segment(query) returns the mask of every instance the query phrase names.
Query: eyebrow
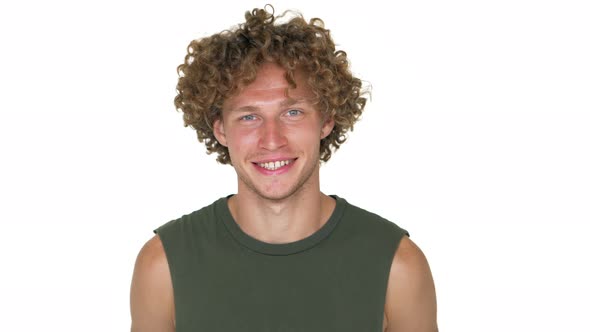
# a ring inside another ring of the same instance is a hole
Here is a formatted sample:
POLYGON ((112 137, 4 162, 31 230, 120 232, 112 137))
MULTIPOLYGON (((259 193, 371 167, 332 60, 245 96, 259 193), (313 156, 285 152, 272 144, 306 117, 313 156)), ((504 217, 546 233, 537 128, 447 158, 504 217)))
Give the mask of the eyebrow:
MULTIPOLYGON (((296 98, 288 98, 283 101, 278 105, 281 107, 286 107, 306 102, 310 102, 310 100, 306 98, 294 99, 296 98)), ((248 106, 243 106, 238 108, 232 109, 229 110, 232 112, 250 112, 255 111, 259 109, 259 108, 260 107, 247 105, 248 106)))
POLYGON ((306 99, 300 99, 288 98, 280 103, 280 106, 285 107, 285 106, 289 106, 300 103, 306 101, 306 99))

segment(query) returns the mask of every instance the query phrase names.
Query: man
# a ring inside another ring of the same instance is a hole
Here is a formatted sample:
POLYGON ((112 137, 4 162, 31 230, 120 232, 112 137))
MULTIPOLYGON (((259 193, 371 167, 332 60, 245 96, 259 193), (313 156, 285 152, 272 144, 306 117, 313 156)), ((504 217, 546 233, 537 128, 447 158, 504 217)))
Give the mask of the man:
POLYGON ((415 331, 432 332, 437 330, 435 290, 428 264, 423 254, 402 229, 387 220, 350 204, 344 198, 322 194, 319 185, 319 168, 344 141, 345 135, 361 114, 366 100, 361 92, 361 81, 351 75, 345 52, 336 51, 329 33, 318 18, 308 23, 299 16, 279 25, 273 14, 261 9, 246 13, 246 22, 233 30, 191 42, 185 62, 179 68, 180 76, 175 104, 184 114, 185 123, 196 129, 199 140, 205 143, 209 153, 218 153, 218 162, 232 165, 238 176, 238 193, 220 199, 206 207, 161 226, 140 251, 135 267, 131 290, 132 332, 154 331, 415 331))

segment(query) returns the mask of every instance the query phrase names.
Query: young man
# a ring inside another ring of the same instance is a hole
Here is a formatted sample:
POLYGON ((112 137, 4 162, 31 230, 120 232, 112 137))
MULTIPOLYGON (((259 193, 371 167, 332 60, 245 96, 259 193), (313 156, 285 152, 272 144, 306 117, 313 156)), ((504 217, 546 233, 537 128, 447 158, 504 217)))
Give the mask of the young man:
POLYGON ((273 14, 261 9, 246 13, 246 22, 238 28, 192 42, 184 64, 179 67, 180 76, 175 104, 184 114, 185 123, 197 130, 199 140, 205 142, 209 153, 217 152, 219 162, 233 165, 238 177, 238 193, 220 199, 208 206, 161 226, 138 254, 131 289, 132 331, 323 331, 409 331, 432 332, 437 330, 435 290, 425 256, 400 227, 378 216, 350 204, 343 198, 322 194, 319 184, 319 167, 344 140, 345 135, 361 114, 365 104, 360 80, 351 75, 345 52, 336 51, 329 33, 318 18, 307 23, 300 16, 278 25, 273 14))

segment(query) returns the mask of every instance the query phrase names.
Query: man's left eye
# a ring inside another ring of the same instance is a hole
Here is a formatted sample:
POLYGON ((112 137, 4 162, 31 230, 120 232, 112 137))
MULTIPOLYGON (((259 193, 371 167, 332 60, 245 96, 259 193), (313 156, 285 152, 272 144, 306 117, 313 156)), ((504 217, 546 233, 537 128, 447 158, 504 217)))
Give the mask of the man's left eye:
POLYGON ((295 116, 300 114, 302 112, 299 110, 289 110, 287 113, 287 115, 291 116, 295 116))

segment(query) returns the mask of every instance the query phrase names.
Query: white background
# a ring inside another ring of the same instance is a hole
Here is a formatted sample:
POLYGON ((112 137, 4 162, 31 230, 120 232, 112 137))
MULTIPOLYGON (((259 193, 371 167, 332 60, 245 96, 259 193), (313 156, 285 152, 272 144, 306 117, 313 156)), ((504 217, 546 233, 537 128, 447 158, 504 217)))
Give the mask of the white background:
MULTIPOLYGON (((349 4, 315 1, 274 1, 276 12, 298 8, 307 18, 322 17, 338 45, 349 53, 354 73, 373 86, 372 98, 349 140, 322 169, 322 190, 379 214, 407 228, 428 257, 436 281, 440 331, 590 331, 590 322, 584 317, 590 310, 588 223, 590 219, 590 11, 585 1, 400 1, 392 2, 362 1, 349 4)), ((3 2, 0 6, 0 218, 2 225, 0 298, 2 331, 124 331, 129 329, 129 289, 135 256, 154 228, 236 190, 233 168, 217 164, 174 109, 176 66, 182 62, 189 41, 241 23, 246 10, 266 4, 252 1, 100 1, 38 1, 3 2)))

